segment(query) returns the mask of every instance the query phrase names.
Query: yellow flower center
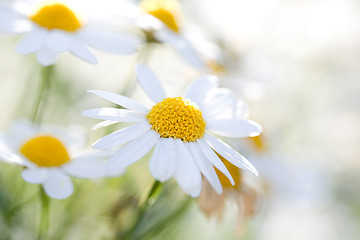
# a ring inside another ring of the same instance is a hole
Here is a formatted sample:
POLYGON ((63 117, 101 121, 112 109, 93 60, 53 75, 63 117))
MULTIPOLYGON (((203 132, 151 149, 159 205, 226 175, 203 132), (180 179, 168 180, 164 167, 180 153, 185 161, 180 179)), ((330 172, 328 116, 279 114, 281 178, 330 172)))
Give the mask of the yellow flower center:
POLYGON ((215 169, 216 172, 223 187, 230 188, 238 188, 241 184, 242 174, 241 169, 232 164, 220 155, 219 154, 215 152, 222 161, 230 173, 233 178, 235 185, 232 185, 229 179, 221 172, 216 168, 215 169))
POLYGON ((154 16, 164 23, 166 26, 176 32, 179 32, 178 18, 179 18, 180 7, 177 1, 173 0, 144 0, 141 4, 140 6, 148 13, 154 16))
POLYGON ((68 153, 64 145, 57 139, 51 136, 38 136, 28 141, 21 147, 20 152, 29 160, 37 165, 41 167, 55 167, 60 166, 70 160, 68 153))
POLYGON ((172 137, 187 142, 193 142, 200 138, 204 135, 205 131, 205 122, 202 116, 202 112, 201 112, 196 104, 187 99, 180 97, 176 97, 174 98, 167 98, 153 106, 146 117, 154 130, 159 133, 161 137, 166 138, 172 137))
POLYGON ((58 3, 53 3, 55 4, 50 4, 43 6, 39 9, 32 15, 30 16, 30 20, 31 20, 39 25, 48 29, 60 29, 66 31, 73 32, 77 30, 82 26, 81 22, 74 12, 66 6, 62 4, 58 3))

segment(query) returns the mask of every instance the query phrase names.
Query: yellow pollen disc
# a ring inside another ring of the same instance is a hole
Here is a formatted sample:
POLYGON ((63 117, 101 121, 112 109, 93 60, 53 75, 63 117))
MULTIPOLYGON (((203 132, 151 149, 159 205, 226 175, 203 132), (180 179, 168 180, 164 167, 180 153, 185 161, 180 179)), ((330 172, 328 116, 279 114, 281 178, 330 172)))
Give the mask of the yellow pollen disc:
POLYGON ((58 29, 66 31, 73 32, 79 29, 82 25, 80 21, 73 11, 66 6, 62 4, 58 3, 46 5, 42 7, 32 15, 31 15, 29 19, 41 26, 50 29, 58 29))
POLYGON ((179 27, 178 23, 179 21, 179 17, 180 7, 177 1, 173 0, 144 0, 140 5, 146 12, 154 16, 164 23, 166 26, 176 32, 179 32, 179 27))
POLYGON ((219 154, 215 152, 222 161, 226 167, 233 178, 235 185, 233 186, 228 178, 221 172, 216 168, 215 169, 217 175, 223 187, 230 188, 238 188, 241 184, 242 174, 241 169, 232 164, 220 155, 219 154))
POLYGON ((171 138, 180 139, 186 142, 193 142, 200 138, 204 135, 205 131, 205 122, 202 116, 202 112, 201 112, 196 104, 187 99, 180 97, 174 98, 167 98, 153 106, 146 117, 154 130, 159 133, 161 137, 166 138, 171 138))
POLYGON ((49 136, 38 136, 28 141, 21 147, 20 152, 29 160, 37 165, 41 167, 55 167, 60 166, 70 160, 68 153, 64 145, 57 139, 53 137, 49 136))

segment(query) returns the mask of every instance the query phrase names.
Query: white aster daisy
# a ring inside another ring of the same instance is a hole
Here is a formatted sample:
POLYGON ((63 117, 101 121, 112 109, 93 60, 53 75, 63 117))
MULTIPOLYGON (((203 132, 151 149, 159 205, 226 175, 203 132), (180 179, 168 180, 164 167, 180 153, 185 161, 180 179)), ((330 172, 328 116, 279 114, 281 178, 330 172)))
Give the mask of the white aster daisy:
POLYGON ((159 42, 167 44, 172 47, 190 64, 194 67, 200 69, 204 69, 205 65, 191 42, 186 37, 180 23, 180 18, 181 7, 176 0, 143 0, 140 4, 141 9, 144 11, 137 19, 137 24, 144 32, 148 42, 159 42))
POLYGON ((42 184, 47 195, 56 199, 63 199, 69 197, 73 192, 73 185, 69 175, 81 178, 98 178, 108 176, 103 159, 106 155, 95 153, 77 155, 76 151, 84 143, 82 135, 77 128, 72 127, 66 130, 53 127, 41 127, 34 126, 27 122, 17 122, 12 125, 9 131, 5 134, 0 135, 0 159, 7 162, 21 165, 25 167, 21 174, 24 180, 30 183, 42 184))
POLYGON ((96 9, 93 5, 95 1, 63 0, 15 0, 12 5, 4 3, 0 3, 0 34, 26 34, 18 43, 16 47, 16 51, 21 54, 27 54, 36 53, 37 59, 44 66, 55 64, 59 53, 69 52, 78 57, 90 63, 97 64, 97 59, 87 47, 88 46, 106 52, 114 54, 130 54, 136 51, 138 42, 131 36, 114 32, 110 25, 103 21, 92 19, 91 10, 101 12, 107 3, 105 2, 99 2, 96 9), (90 10, 89 6, 93 6, 90 10))
POLYGON ((109 161, 108 165, 110 169, 123 169, 140 159, 154 147, 154 151, 149 162, 150 171, 153 177, 162 182, 174 177, 180 186, 185 192, 194 197, 199 196, 201 189, 201 173, 208 179, 210 183, 219 194, 222 190, 222 186, 215 172, 214 167, 223 173, 234 184, 233 178, 223 163, 216 154, 215 151, 237 167, 246 169, 257 175, 256 169, 241 155, 224 142, 215 137, 211 133, 227 137, 245 137, 258 135, 262 131, 261 126, 254 122, 241 118, 230 118, 226 112, 233 107, 233 95, 230 90, 218 88, 218 80, 213 76, 205 76, 194 81, 187 90, 184 97, 167 97, 153 72, 144 65, 140 65, 136 68, 139 83, 150 98, 156 103, 150 110, 136 101, 121 95, 103 91, 89 91, 127 109, 107 108, 91 109, 83 112, 83 116, 106 120, 103 125, 119 122, 134 122, 135 124, 105 136, 93 144, 93 148, 105 149, 124 144, 109 161))

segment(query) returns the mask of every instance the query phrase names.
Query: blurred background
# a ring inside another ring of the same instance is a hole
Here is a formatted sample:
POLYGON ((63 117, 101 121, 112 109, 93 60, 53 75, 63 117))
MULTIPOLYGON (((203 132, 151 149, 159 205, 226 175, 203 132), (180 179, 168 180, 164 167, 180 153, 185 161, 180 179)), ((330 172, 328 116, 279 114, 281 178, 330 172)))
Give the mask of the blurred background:
MULTIPOLYGON (((254 180, 262 189, 256 205, 255 214, 248 220, 243 231, 235 231, 237 219, 234 203, 228 201, 222 221, 206 217, 195 202, 190 205, 189 210, 160 233, 147 239, 188 239, 321 240, 355 240, 360 238, 360 126, 360 1, 354 0, 182 0, 184 33, 206 53, 222 64, 213 69, 220 78, 220 85, 232 89, 249 104, 250 118, 262 124, 264 129, 260 147, 248 140, 233 140, 232 144, 259 169, 259 177, 254 180)), ((125 211, 111 209, 121 199, 134 195, 140 198, 149 190, 152 180, 147 168, 147 161, 142 160, 130 167, 124 177, 94 181, 77 180, 74 196, 62 201, 53 200, 50 233, 51 239, 111 239, 117 224, 130 224, 132 220, 131 207, 125 211), (120 213, 116 218, 111 214, 120 213)), ((90 65, 68 54, 62 54, 56 66, 56 77, 43 122, 62 125, 79 124, 90 132, 88 146, 104 134, 103 130, 89 131, 97 121, 81 117, 82 110, 111 105, 107 102, 86 93, 90 88, 121 93, 126 84, 125 79, 131 78, 137 55, 117 56, 96 52, 99 59, 99 65, 90 65)), ((4 37, 0 37, 0 127, 4 132, 14 119, 27 117, 31 108, 31 102, 37 90, 39 67, 34 56, 17 55, 13 50, 18 37, 4 37)), ((40 203, 37 197, 37 186, 22 181, 19 168, 0 162, 0 239, 32 239, 40 203)), ((160 45, 153 49, 147 63, 160 79, 169 95, 181 95, 188 84, 203 73, 189 66, 171 47, 160 45)), ((131 96, 144 103, 151 103, 137 84, 131 96)), ((182 199, 184 195, 175 183, 169 183, 168 187, 176 188, 173 198, 182 199)))

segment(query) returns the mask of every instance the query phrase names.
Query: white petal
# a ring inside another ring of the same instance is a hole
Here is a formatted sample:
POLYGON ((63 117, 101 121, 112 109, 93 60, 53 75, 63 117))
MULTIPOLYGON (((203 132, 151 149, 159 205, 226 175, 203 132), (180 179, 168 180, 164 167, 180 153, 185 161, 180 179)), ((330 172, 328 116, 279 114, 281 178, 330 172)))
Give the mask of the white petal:
POLYGON ((138 65, 136 68, 137 77, 138 81, 143 89, 150 98, 155 102, 160 102, 167 97, 159 81, 155 75, 147 66, 143 65, 138 65))
POLYGON ((83 60, 92 64, 97 64, 98 62, 97 58, 93 55, 93 54, 84 44, 81 40, 76 37, 73 37, 71 40, 71 45, 69 49, 69 52, 73 54, 74 56, 78 57, 83 60))
POLYGON ((187 89, 185 93, 185 97, 190 99, 196 103, 197 103, 199 107, 201 107, 204 100, 205 100, 206 96, 210 91, 218 86, 218 78, 212 75, 206 75, 200 78, 199 78, 192 83, 187 89))
MULTIPOLYGON (((155 31, 155 36, 157 39, 158 40, 162 42, 171 44, 171 43, 175 44, 177 41, 181 41, 182 37, 180 36, 175 32, 166 28, 161 28, 161 27, 155 31)), ((159 20, 157 18, 153 18, 157 21, 159 20)), ((160 21, 159 21, 160 23, 162 22, 160 21)))
POLYGON ((186 145, 188 145, 191 152, 195 161, 196 161, 197 165, 202 173, 213 187, 219 195, 222 191, 222 186, 212 164, 205 157, 201 151, 197 143, 193 142, 186 143, 186 145))
POLYGON ((96 130, 100 128, 105 127, 112 125, 116 123, 118 123, 118 121, 114 121, 106 120, 99 123, 94 125, 91 129, 92 130, 96 130))
POLYGON ((3 136, 0 132, 0 160, 6 162, 20 165, 22 166, 31 167, 34 165, 27 162, 29 161, 25 161, 19 154, 14 152, 13 150, 13 146, 9 146, 9 145, 6 140, 9 138, 7 136, 3 136))
POLYGON ((258 173, 254 166, 244 157, 239 153, 229 146, 229 145, 222 141, 208 134, 205 134, 203 138, 204 138, 207 143, 220 155, 222 156, 232 164, 240 168, 249 170, 251 172, 255 175, 256 175, 257 177, 258 173))
POLYGON ((37 59, 41 65, 42 64, 43 66, 47 66, 55 64, 57 59, 57 53, 54 52, 46 48, 41 48, 37 53, 37 59))
POLYGON ((228 178, 232 185, 235 185, 235 183, 230 173, 224 164, 221 160, 216 154, 210 147, 208 144, 201 139, 198 139, 197 142, 199 147, 201 151, 212 164, 221 172, 228 178))
POLYGON ((173 138, 161 138, 155 147, 152 157, 149 161, 149 168, 152 175, 156 180, 163 182, 168 180, 174 175, 177 165, 176 157, 175 152, 175 144, 173 138))
POLYGON ((261 133, 262 129, 260 125, 255 122, 249 120, 241 119, 210 119, 206 121, 206 126, 208 130, 217 134, 227 137, 235 137, 239 138, 244 137, 252 137, 257 136, 261 133))
POLYGON ((0 33, 16 33, 14 34, 29 32, 33 27, 29 20, 25 18, 26 17, 16 13, 3 12, 0 12, 0 33))
POLYGON ((64 199, 70 196, 73 192, 73 185, 70 178, 58 170, 54 169, 49 171, 49 176, 43 184, 44 189, 47 195, 51 197, 51 198, 60 199, 64 199))
POLYGON ((61 53, 68 51, 70 48, 72 43, 71 38, 68 33, 65 32, 60 30, 51 30, 48 35, 46 39, 46 42, 47 48, 54 52, 61 53))
MULTIPOLYGON (((203 113, 205 118, 214 118, 220 116, 224 118, 224 115, 219 115, 221 114, 227 110, 229 110, 231 115, 232 107, 236 103, 236 99, 234 94, 231 90, 224 88, 219 88, 211 92, 214 93, 206 99, 201 110, 203 113)), ((231 116, 228 117, 231 118, 231 116)))
POLYGON ((44 181, 48 176, 48 170, 44 168, 35 168, 33 169, 24 169, 21 174, 24 180, 30 183, 35 183, 40 184, 38 183, 43 183, 44 181))
POLYGON ((63 169, 70 175, 76 177, 88 179, 98 178, 105 177, 106 175, 106 166, 104 161, 99 157, 97 157, 97 154, 86 154, 88 155, 81 156, 73 159, 68 163, 63 166, 63 169))
POLYGON ((186 61, 195 68, 201 70, 205 68, 205 66, 192 46, 191 43, 184 39, 180 40, 182 41, 178 41, 174 43, 170 43, 185 60, 186 61))
POLYGON ((85 43, 94 48, 102 51, 114 54, 129 54, 134 53, 137 49, 137 45, 138 41, 134 37, 124 34, 119 34, 106 29, 102 29, 95 27, 90 27, 88 26, 79 32, 80 36, 81 36, 85 43))
POLYGON ((174 141, 175 142, 177 159, 177 168, 174 176, 179 185, 182 189, 182 190, 188 194, 192 197, 199 197, 201 190, 201 175, 200 171, 188 149, 182 141, 176 138, 174 141))
POLYGON ((97 90, 91 90, 87 92, 90 92, 100 97, 119 105, 124 107, 125 108, 138 112, 145 113, 145 115, 148 111, 148 109, 144 106, 136 101, 130 98, 117 94, 105 91, 97 90))
POLYGON ((27 34, 27 35, 20 39, 15 49, 17 53, 22 54, 27 54, 34 53, 41 49, 44 46, 47 33, 47 31, 39 28, 27 34))
POLYGON ((114 132, 105 136, 97 141, 92 145, 92 147, 98 149, 111 148, 117 146, 119 146, 137 138, 143 135, 149 130, 151 129, 151 125, 148 122, 144 121, 133 125, 114 132))
POLYGON ((82 114, 83 116, 98 119, 123 122, 137 122, 145 120, 145 115, 141 113, 139 113, 132 111, 123 109, 111 108, 96 108, 98 109, 93 109, 85 110, 82 114))
POLYGON ((239 99, 235 102, 233 112, 233 114, 235 118, 241 118, 245 119, 248 118, 249 114, 249 110, 247 105, 243 100, 239 99))
POLYGON ((108 162, 108 167, 111 169, 123 169, 132 164, 140 159, 153 148, 160 138, 159 134, 152 130, 147 132, 147 133, 140 137, 127 144, 119 150, 116 153, 108 162))

